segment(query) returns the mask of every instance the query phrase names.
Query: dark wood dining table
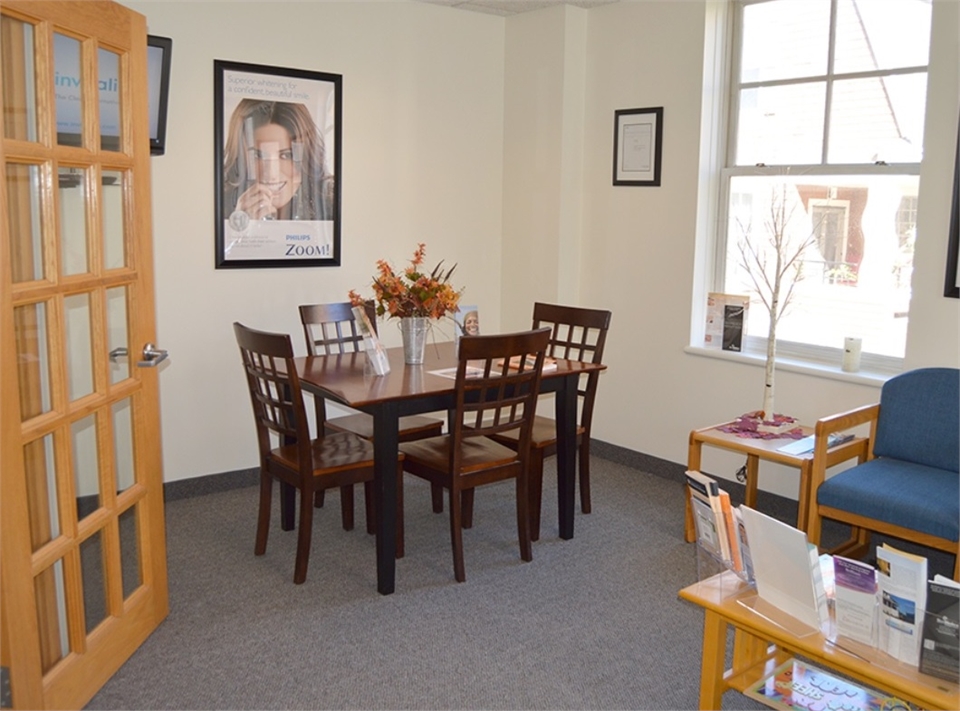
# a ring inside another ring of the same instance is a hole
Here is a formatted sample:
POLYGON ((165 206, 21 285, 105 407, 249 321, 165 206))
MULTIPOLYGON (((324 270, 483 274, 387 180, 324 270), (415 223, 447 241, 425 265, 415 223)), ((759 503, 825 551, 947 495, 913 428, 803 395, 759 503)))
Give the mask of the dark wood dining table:
MULTIPOLYGON (((401 416, 451 410, 455 403, 455 379, 430 372, 457 367, 456 347, 453 342, 427 343, 424 361, 422 365, 406 365, 401 347, 386 349, 392 370, 382 377, 373 374, 362 352, 335 355, 298 357, 295 361, 302 388, 307 391, 372 415, 374 423, 374 482, 377 516, 376 533, 377 587, 380 594, 392 594, 395 588, 398 422, 401 416)), ((605 365, 558 359, 556 369, 543 372, 541 393, 556 393, 555 406, 558 436, 557 454, 559 533, 562 539, 572 539, 574 534, 575 470, 576 455, 577 387, 581 374, 606 369, 605 365)), ((285 492, 287 504, 282 507, 282 526, 286 531, 294 528, 292 492, 285 492)))

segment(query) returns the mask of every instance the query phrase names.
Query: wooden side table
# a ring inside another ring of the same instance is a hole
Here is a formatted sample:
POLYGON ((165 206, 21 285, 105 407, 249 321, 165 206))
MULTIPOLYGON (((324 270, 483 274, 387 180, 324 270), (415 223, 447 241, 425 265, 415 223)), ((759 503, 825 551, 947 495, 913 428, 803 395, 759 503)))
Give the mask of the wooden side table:
MULTIPOLYGON (((702 446, 705 444, 746 455, 746 483, 744 503, 749 507, 756 508, 759 462, 765 460, 798 468, 800 473, 798 504, 797 528, 806 532, 811 498, 810 483, 813 460, 813 451, 798 456, 781 452, 779 448, 795 440, 788 438, 765 439, 741 437, 718 429, 734 423, 728 422, 692 431, 689 436, 688 469, 700 471, 702 446)), ((829 449, 827 455, 827 466, 830 467, 853 458, 858 458, 860 462, 866 461, 868 439, 861 437, 855 438, 829 449)), ((688 490, 685 486, 685 540, 692 543, 696 537, 695 528, 688 490)), ((812 427, 799 426, 805 436, 815 433, 812 427)))
POLYGON ((687 587, 679 592, 679 597, 703 608, 705 613, 701 665, 699 709, 721 709, 722 694, 729 689, 743 693, 752 683, 764 677, 789 657, 797 655, 810 659, 815 665, 850 677, 856 681, 876 688, 926 709, 960 709, 960 696, 957 684, 920 674, 918 670, 875 651, 867 657, 850 653, 830 642, 829 626, 820 632, 798 636, 775 622, 755 612, 746 603, 757 594, 728 571, 687 587), (724 670, 728 628, 734 629, 732 667, 724 670))

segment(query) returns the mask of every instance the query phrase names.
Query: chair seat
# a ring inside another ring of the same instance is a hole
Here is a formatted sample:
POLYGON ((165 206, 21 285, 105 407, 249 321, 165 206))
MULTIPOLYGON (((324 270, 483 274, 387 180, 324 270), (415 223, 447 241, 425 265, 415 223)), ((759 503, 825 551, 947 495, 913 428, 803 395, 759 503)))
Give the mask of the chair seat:
MULTIPOLYGON (((477 437, 464 440, 462 444, 462 464, 461 471, 465 473, 508 465, 518 460, 517 452, 486 437, 477 437)), ((449 466, 452 437, 440 436, 401 444, 400 449, 407 461, 416 462, 433 469, 446 470, 449 466)))
MULTIPOLYGON (((350 433, 334 433, 313 441, 311 448, 313 469, 331 472, 352 470, 361 467, 372 467, 374 452, 373 446, 369 441, 350 433)), ((273 449, 270 453, 281 463, 295 470, 299 468, 298 445, 292 444, 273 449)))
POLYGON ((960 541, 960 473, 953 472, 891 458, 881 457, 842 472, 826 480, 817 490, 817 503, 821 506, 837 509, 955 542, 960 541))
MULTIPOLYGON (((534 419, 531 436, 531 447, 536 448, 541 448, 556 444, 557 438, 556 425, 556 421, 551 418, 537 415, 534 419)), ((518 436, 516 432, 512 431, 500 435, 497 435, 492 438, 504 442, 516 442, 518 436)), ((576 429, 576 434, 579 439, 585 431, 584 427, 578 425, 576 429)))
MULTIPOLYGON (((430 417, 418 416, 408 416, 399 418, 399 442, 440 435, 443 427, 442 421, 430 417)), ((341 432, 351 432, 365 439, 372 440, 374 435, 373 430, 373 417, 365 413, 358 413, 340 417, 327 419, 324 425, 329 429, 341 432)))

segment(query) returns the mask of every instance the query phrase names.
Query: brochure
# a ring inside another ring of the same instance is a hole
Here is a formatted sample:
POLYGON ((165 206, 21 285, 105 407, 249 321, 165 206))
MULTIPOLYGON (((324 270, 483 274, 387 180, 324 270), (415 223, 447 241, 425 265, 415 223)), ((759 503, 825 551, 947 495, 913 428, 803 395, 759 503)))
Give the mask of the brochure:
POLYGON ((841 709, 845 711, 916 711, 917 707, 905 701, 861 686, 826 672, 801 660, 793 658, 781 665, 769 676, 753 684, 744 691, 745 695, 758 700, 770 707, 787 711, 810 711, 814 709, 841 709))
POLYGON ((918 666, 922 623, 918 618, 918 612, 926 609, 927 559, 898 550, 885 543, 877 548, 877 558, 879 570, 878 581, 881 603, 879 610, 879 635, 878 646, 882 651, 903 662, 914 666, 918 666))
POLYGON ((352 311, 360 332, 363 338, 364 350, 367 362, 375 374, 379 376, 388 374, 391 369, 388 356, 374 329, 364 308, 360 306, 353 306, 352 311))
POLYGON ((960 684, 960 622, 960 583, 940 575, 928 582, 926 611, 923 627, 919 667, 921 672, 960 684))
POLYGON ((844 636, 872 647, 877 645, 876 631, 878 600, 877 571, 871 564, 834 555, 835 602, 837 634, 844 636))

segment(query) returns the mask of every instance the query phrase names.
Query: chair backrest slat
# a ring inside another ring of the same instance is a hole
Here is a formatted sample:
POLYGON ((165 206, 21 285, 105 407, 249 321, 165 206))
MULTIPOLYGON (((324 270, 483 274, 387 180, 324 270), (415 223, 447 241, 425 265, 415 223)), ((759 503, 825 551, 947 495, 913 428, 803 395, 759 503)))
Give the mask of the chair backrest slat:
MULTIPOLYGON (((289 335, 264 332, 251 329, 239 323, 234 323, 234 329, 246 374, 257 430, 261 457, 266 457, 273 445, 271 434, 281 443, 294 440, 308 452, 310 439, 308 425, 305 413, 300 382, 294 366, 292 345, 289 335)), ((301 461, 309 461, 304 452, 301 461)))
MULTIPOLYGON (((557 358, 598 364, 602 362, 606 338, 612 314, 609 310, 591 309, 536 302, 533 311, 533 328, 552 327, 547 355, 557 358)), ((578 387, 578 395, 580 402, 580 424, 589 433, 600 373, 593 372, 581 378, 578 387)))
POLYGON ((452 441, 450 471, 460 471, 463 447, 470 439, 514 430, 518 431, 520 461, 525 461, 529 447, 532 424, 539 392, 543 361, 551 330, 543 328, 521 333, 469 337, 460 340, 458 369, 456 383, 456 404, 451 426, 452 441), (520 367, 511 367, 512 362, 520 367))
MULTIPOLYGON (((336 303, 300 305, 299 310, 307 347, 308 355, 324 355, 341 354, 363 350, 363 336, 355 320, 350 301, 336 303)), ((377 328, 375 307, 371 300, 363 304, 375 333, 377 328)))

